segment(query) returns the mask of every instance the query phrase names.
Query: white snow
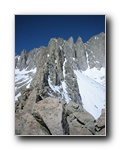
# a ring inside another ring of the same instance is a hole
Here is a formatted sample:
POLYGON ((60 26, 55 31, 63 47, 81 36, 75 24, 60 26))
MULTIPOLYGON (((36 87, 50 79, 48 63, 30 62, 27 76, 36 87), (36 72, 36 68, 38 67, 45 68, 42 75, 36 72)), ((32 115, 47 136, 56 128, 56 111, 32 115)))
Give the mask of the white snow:
POLYGON ((98 39, 98 37, 95 37, 95 39, 98 39))
POLYGON ((104 86, 105 86, 105 68, 102 68, 99 70, 96 68, 95 67, 90 69, 88 66, 88 69, 86 71, 82 71, 82 73, 90 78, 104 86))
POLYGON ((68 95, 67 91, 66 90, 66 85, 65 81, 62 82, 63 94, 67 103, 71 100, 68 95))
POLYGON ((65 79, 65 64, 67 61, 66 57, 65 60, 63 64, 63 76, 65 79))
POLYGON ((51 80, 49 75, 48 77, 48 83, 51 89, 55 92, 58 91, 56 92, 60 92, 60 87, 59 86, 55 86, 53 85, 51 80))
POLYGON ((73 61, 75 61, 75 58, 73 58, 73 61))
POLYGON ((66 88, 67 88, 65 81, 63 81, 61 86, 57 86, 53 85, 51 80, 49 75, 48 79, 48 83, 51 89, 55 92, 57 91, 58 92, 62 94, 62 97, 64 97, 67 103, 71 100, 68 95, 66 88), (61 89, 63 89, 62 93, 61 90, 61 89))
POLYGON ((82 73, 78 70, 74 70, 75 75, 76 73, 78 85, 79 87, 79 91, 82 98, 83 107, 91 114, 93 115, 95 119, 98 119, 101 114, 101 111, 104 107, 105 109, 105 87, 98 83, 92 79, 88 77, 84 74, 82 73))
POLYGON ((62 50, 62 46, 58 46, 60 47, 60 50, 62 50))
POLYGON ((99 63, 97 60, 96 63, 99 63))
POLYGON ((19 99, 17 98, 22 95, 21 94, 20 91, 15 97, 15 101, 19 99))
POLYGON ((53 40, 56 42, 57 42, 57 39, 54 38, 53 40))
POLYGON ((55 60, 55 63, 57 63, 57 60, 55 60))
POLYGON ((26 88, 29 88, 30 86, 30 84, 32 80, 32 77, 28 74, 32 74, 30 73, 35 74, 36 72, 36 68, 30 70, 28 71, 27 69, 23 69, 21 72, 19 69, 15 69, 15 80, 17 86, 19 86, 14 88, 17 90, 17 88, 21 88, 22 86, 26 85, 26 88), (23 83, 25 83, 20 86, 18 85, 20 84, 23 83))
POLYGON ((86 52, 87 64, 89 64, 88 57, 88 55, 87 50, 86 52))
MULTIPOLYGON (((68 95, 66 88, 67 88, 65 81, 65 80, 62 82, 62 86, 64 98, 65 98, 67 103, 71 100, 68 95)), ((66 75, 65 74, 65 64, 67 61, 66 57, 65 60, 63 64, 63 74, 64 80, 65 78, 66 75)))
POLYGON ((18 62, 20 60, 20 56, 18 55, 14 57, 18 59, 18 62))

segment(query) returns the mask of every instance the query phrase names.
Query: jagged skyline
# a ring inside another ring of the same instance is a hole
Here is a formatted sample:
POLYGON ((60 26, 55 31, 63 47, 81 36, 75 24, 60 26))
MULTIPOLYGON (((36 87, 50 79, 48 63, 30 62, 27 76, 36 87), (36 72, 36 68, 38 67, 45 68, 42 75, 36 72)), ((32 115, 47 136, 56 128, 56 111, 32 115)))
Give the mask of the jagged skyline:
POLYGON ((75 43, 79 35, 82 39, 84 43, 85 42, 92 36, 101 32, 105 32, 105 15, 16 15, 15 18, 15 52, 16 54, 20 54, 23 49, 27 49, 25 50, 29 51, 34 48, 36 48, 42 46, 47 46, 48 42, 49 42, 50 38, 58 38, 60 37, 65 39, 66 41, 71 35, 74 39, 74 41, 75 43))

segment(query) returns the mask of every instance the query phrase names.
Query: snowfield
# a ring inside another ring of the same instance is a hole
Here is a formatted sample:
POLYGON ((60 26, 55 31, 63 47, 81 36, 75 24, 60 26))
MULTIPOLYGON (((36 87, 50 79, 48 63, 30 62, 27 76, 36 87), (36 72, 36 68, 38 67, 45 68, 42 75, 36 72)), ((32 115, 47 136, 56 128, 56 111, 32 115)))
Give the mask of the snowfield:
POLYGON ((88 67, 89 68, 85 71, 82 71, 82 73, 90 78, 104 86, 105 86, 105 68, 102 68, 99 70, 96 68, 95 67, 91 69, 88 67))
POLYGON ((74 70, 75 75, 76 73, 78 85, 79 87, 79 91, 82 98, 82 101, 84 109, 88 111, 89 113, 93 115, 95 119, 98 119, 99 118, 101 114, 101 111, 104 107, 105 109, 105 87, 99 83, 97 82, 93 79, 89 77, 80 71, 78 70, 74 70))

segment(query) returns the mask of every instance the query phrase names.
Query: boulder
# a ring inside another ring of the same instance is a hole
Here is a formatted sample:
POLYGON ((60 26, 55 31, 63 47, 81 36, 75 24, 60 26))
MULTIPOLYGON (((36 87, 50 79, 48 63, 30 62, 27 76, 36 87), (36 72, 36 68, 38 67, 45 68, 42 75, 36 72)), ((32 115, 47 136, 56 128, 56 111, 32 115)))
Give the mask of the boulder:
POLYGON ((46 128, 39 124, 33 116, 27 113, 17 113, 15 116, 15 134, 18 135, 49 135, 49 132, 46 128))
POLYGON ((62 105, 63 104, 59 103, 59 100, 54 98, 49 97, 45 99, 41 101, 40 101, 34 105, 32 113, 33 115, 34 116, 38 118, 43 120, 44 123, 50 131, 51 134, 54 135, 63 135, 64 133, 62 122, 63 117, 62 119, 63 111, 62 105))
POLYGON ((73 115, 77 118, 80 123, 81 121, 81 124, 85 124, 84 125, 90 121, 93 121, 94 123, 95 120, 93 116, 86 111, 85 110, 82 112, 74 112, 73 115))
POLYGON ((71 114, 71 115, 67 117, 67 119, 69 126, 69 134, 72 135, 92 135, 92 134, 88 129, 83 126, 85 125, 80 124, 76 118, 75 118, 73 114, 71 114))

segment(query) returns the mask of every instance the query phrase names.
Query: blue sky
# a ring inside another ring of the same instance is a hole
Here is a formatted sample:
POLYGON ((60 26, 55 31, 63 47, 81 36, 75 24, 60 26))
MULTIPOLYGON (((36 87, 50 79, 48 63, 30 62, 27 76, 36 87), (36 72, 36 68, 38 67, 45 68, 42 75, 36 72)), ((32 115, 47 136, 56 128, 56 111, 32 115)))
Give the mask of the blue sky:
POLYGON ((74 39, 74 41, 75 43, 79 35, 82 39, 84 43, 85 42, 90 39, 93 35, 98 34, 101 32, 105 32, 105 16, 103 15, 15 15, 15 52, 16 54, 20 54, 23 49, 26 49, 28 51, 33 50, 31 49, 36 48, 42 46, 47 46, 50 39, 53 38, 58 38, 60 37, 65 39, 66 41, 71 35, 74 39))

